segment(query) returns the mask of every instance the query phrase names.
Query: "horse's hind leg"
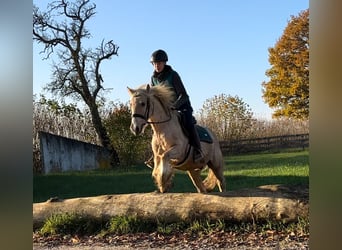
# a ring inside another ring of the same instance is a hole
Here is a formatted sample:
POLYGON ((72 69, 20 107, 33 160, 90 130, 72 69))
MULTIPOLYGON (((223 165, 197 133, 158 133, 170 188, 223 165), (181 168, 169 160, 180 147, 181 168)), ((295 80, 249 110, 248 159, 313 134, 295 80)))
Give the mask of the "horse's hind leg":
POLYGON ((188 170, 187 172, 189 176, 197 190, 197 192, 202 193, 207 193, 207 191, 204 185, 200 176, 200 174, 201 170, 188 170))
POLYGON ((223 162, 217 162, 217 164, 215 165, 210 161, 208 164, 209 170, 207 178, 203 181, 203 183, 208 191, 210 191, 214 189, 217 184, 218 187, 220 192, 222 192, 226 191, 226 184, 224 175, 223 170, 223 162))
POLYGON ((212 191, 216 186, 217 184, 217 179, 214 173, 210 167, 208 170, 208 174, 206 178, 204 179, 203 183, 205 187, 208 192, 212 191))

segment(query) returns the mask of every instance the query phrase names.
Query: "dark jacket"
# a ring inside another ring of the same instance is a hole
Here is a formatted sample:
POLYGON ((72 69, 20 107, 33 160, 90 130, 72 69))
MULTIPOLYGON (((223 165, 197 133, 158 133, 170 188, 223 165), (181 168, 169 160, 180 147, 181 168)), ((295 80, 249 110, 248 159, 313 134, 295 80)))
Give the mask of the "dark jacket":
POLYGON ((191 112, 193 111, 189 98, 181 79, 178 73, 172 69, 172 67, 166 64, 162 72, 158 73, 155 70, 151 78, 151 85, 153 86, 161 84, 165 84, 173 89, 176 97, 176 100, 174 104, 175 109, 180 110, 186 109, 191 112))

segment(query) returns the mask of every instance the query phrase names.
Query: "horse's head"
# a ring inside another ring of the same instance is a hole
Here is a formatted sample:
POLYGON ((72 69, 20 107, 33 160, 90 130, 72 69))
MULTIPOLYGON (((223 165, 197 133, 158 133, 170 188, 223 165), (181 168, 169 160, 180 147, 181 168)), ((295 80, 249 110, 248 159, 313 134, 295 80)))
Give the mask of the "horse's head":
POLYGON ((145 89, 141 88, 137 89, 132 89, 128 87, 127 87, 130 97, 130 107, 132 116, 130 128, 132 132, 136 135, 143 133, 145 126, 146 128, 148 117, 149 119, 150 106, 150 102, 149 95, 150 85, 146 85, 145 89))
POLYGON ((171 106, 175 98, 173 90, 169 87, 162 84, 152 87, 148 84, 144 85, 137 89, 132 89, 127 87, 130 97, 130 105, 132 116, 131 124, 130 128, 132 132, 136 135, 143 133, 144 129, 147 124, 159 124, 167 122, 171 120, 171 106))

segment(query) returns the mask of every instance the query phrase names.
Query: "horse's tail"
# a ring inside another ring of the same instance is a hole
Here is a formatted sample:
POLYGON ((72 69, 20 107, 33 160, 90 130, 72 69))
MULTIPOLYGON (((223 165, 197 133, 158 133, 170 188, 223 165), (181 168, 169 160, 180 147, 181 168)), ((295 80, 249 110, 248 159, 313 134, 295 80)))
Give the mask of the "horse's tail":
POLYGON ((215 175, 212 169, 210 167, 208 173, 208 174, 206 178, 204 179, 203 183, 205 187, 208 192, 212 191, 215 187, 217 183, 218 180, 215 175))

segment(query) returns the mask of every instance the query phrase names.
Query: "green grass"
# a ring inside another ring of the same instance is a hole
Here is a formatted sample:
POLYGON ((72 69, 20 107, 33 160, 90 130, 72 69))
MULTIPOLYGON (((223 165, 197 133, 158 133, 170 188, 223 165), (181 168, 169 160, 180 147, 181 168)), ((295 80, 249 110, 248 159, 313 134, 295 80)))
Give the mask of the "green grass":
MULTIPOLYGON (((56 196, 63 199, 78 197, 83 197, 109 194, 140 193, 151 192, 155 190, 155 186, 151 176, 151 169, 145 166, 135 166, 128 169, 118 170, 98 170, 82 172, 72 172, 42 175, 35 175, 33 181, 33 202, 41 202, 56 196)), ((309 152, 307 150, 291 152, 254 154, 237 156, 229 156, 224 158, 225 168, 225 174, 228 190, 234 190, 242 188, 247 188, 270 184, 299 184, 308 185, 309 181, 309 152)), ((170 192, 197 192, 190 179, 185 172, 177 171, 174 180, 174 186, 170 192)))
POLYGON ((287 223, 280 221, 269 221, 261 223, 252 223, 248 222, 234 223, 222 220, 218 220, 210 221, 209 219, 195 220, 190 222, 180 221, 181 222, 168 223, 161 221, 146 221, 133 216, 115 216, 106 220, 101 220, 80 215, 81 214, 63 214, 53 215, 48 218, 40 229, 36 230, 38 234, 46 236, 53 235, 97 235, 104 238, 107 235, 118 235, 140 233, 146 233, 157 232, 163 235, 168 235, 184 233, 201 236, 202 235, 209 235, 216 232, 233 232, 236 234, 242 234, 254 232, 265 233, 269 230, 287 233, 305 234, 309 234, 309 223, 308 219, 298 218, 298 220, 293 222, 287 223))
POLYGON ((98 233, 104 228, 106 228, 106 222, 95 218, 91 218, 88 216, 84 216, 80 214, 68 213, 63 214, 59 214, 51 215, 44 223, 44 225, 40 228, 39 233, 43 235, 62 234, 83 234, 81 235, 98 233))
POLYGON ((77 172, 60 173, 44 175, 38 175, 34 176, 33 185, 33 196, 34 202, 46 201, 48 198, 57 196, 64 199, 67 198, 91 196, 110 194, 135 193, 138 192, 152 192, 155 188, 152 180, 150 170, 146 167, 135 168, 135 167, 130 170, 109 170, 111 171, 100 170, 77 172))
POLYGON ((288 152, 278 153, 256 154, 236 156, 225 158, 225 172, 228 188, 233 190, 243 188, 256 187, 262 185, 274 184, 299 185, 297 184, 305 185, 309 185, 309 153, 306 149, 305 151, 288 152))

